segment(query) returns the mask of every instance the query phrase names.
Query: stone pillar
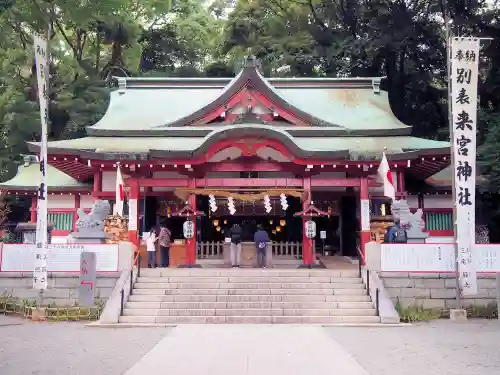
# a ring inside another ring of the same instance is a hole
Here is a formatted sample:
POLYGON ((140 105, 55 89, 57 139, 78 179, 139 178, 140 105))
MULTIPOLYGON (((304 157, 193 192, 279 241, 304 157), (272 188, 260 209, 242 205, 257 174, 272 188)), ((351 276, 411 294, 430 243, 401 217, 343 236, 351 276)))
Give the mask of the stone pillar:
POLYGON ((37 195, 35 195, 32 199, 30 211, 30 222, 32 223, 36 223, 37 219, 37 195))
MULTIPOLYGON (((306 266, 310 266, 314 264, 314 256, 313 252, 314 250, 312 245, 313 239, 306 238, 305 228, 305 224, 310 218, 302 216, 302 230, 303 234, 302 239, 302 243, 303 265, 306 266)), ((303 183, 304 191, 308 194, 307 198, 302 203, 302 210, 306 210, 309 206, 312 197, 311 184, 311 177, 303 177, 303 183)))
POLYGON ((138 226, 139 214, 139 210, 138 203, 139 205, 140 188, 139 184, 137 180, 131 179, 129 187, 130 188, 128 205, 129 211, 129 217, 128 240, 133 243, 137 246, 139 246, 139 235, 138 226))
POLYGON ((360 239, 360 250, 363 258, 359 260, 363 262, 365 261, 366 248, 366 244, 371 241, 370 222, 370 215, 369 217, 370 206, 368 186, 368 181, 367 177, 361 177, 360 180, 360 220, 361 224, 360 239))

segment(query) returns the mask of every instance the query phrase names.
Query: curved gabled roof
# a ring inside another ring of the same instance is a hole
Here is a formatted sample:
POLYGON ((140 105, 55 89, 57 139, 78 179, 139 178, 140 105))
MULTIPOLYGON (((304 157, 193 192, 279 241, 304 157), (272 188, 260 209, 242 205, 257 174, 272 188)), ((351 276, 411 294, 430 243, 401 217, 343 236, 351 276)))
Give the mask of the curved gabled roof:
MULTIPOLYGON (((38 189, 38 185, 41 178, 40 164, 38 162, 25 165, 20 165, 18 168, 17 174, 11 179, 0 184, 0 189, 5 189, 23 191, 34 191, 38 189)), ((93 187, 89 184, 81 183, 74 178, 64 173, 51 165, 47 165, 47 173, 48 185, 47 189, 49 192, 54 190, 61 191, 66 190, 70 191, 89 190, 93 187)))
POLYGON ((256 59, 253 57, 245 60, 245 64, 243 68, 240 72, 228 85, 221 93, 219 97, 215 100, 187 116, 176 121, 164 125, 167 126, 177 126, 194 125, 208 113, 211 113, 222 107, 235 95, 246 87, 254 89, 262 94, 277 106, 284 110, 290 111, 305 123, 314 126, 326 126, 341 127, 332 122, 327 122, 287 102, 265 79, 258 70, 256 59))
POLYGON ((119 89, 112 93, 109 107, 106 113, 100 121, 86 130, 89 135, 102 136, 156 136, 169 136, 172 129, 177 132, 188 124, 185 133, 191 132, 193 126, 224 127, 227 123, 218 123, 206 125, 201 120, 207 115, 223 108, 231 99, 246 88, 252 89, 264 96, 274 106, 298 119, 297 123, 289 127, 307 127, 311 130, 320 129, 339 135, 376 135, 394 135, 409 134, 412 128, 400 122, 393 114, 389 104, 387 93, 379 90, 380 78, 304 78, 266 79, 260 73, 255 58, 246 58, 244 67, 233 80, 214 78, 119 78, 119 89))
MULTIPOLYGON (((393 155, 405 154, 408 158, 413 158, 418 155, 433 154, 449 154, 449 143, 408 136, 362 137, 333 137, 321 136, 295 137, 286 130, 267 125, 256 124, 229 125, 213 130, 208 135, 197 137, 185 137, 179 136, 161 137, 87 137, 76 139, 55 141, 49 142, 48 149, 49 154, 77 155, 83 157, 108 159, 119 158, 119 155, 140 155, 143 159, 156 158, 183 158, 203 154, 212 144, 225 140, 257 137, 277 140, 290 151, 299 157, 317 157, 326 156, 332 158, 358 160, 366 160, 379 159, 385 148, 389 159, 393 155)), ((40 144, 33 142, 27 143, 31 152, 38 152, 40 144)))

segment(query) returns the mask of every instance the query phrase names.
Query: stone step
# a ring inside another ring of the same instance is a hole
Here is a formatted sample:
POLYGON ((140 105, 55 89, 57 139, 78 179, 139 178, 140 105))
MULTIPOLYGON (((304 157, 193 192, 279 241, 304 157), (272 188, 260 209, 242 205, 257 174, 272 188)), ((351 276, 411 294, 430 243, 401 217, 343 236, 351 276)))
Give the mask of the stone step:
POLYGON ((302 295, 306 293, 312 295, 365 295, 366 293, 365 289, 357 288, 356 289, 348 288, 308 289, 288 289, 284 288, 276 289, 269 289, 265 288, 259 289, 220 289, 216 288, 208 289, 164 289, 143 288, 139 289, 134 289, 132 294, 143 295, 195 295, 267 295, 293 295, 295 294, 302 295))
POLYGON ((272 308, 287 309, 373 309, 373 304, 370 302, 321 302, 126 302, 125 309, 227 309, 268 309, 272 308))
POLYGON ((343 324, 369 324, 380 323, 380 318, 377 316, 122 316, 118 319, 120 323, 144 324, 343 324))
POLYGON ((222 309, 124 309, 123 316, 371 316, 376 314, 374 309, 289 309, 274 308, 266 309, 257 308, 245 309, 232 309, 224 308, 222 309))
POLYGON ((249 269, 212 269, 193 268, 189 269, 171 268, 155 268, 157 269, 141 268, 141 277, 175 277, 184 276, 207 277, 256 277, 260 276, 267 277, 306 277, 311 276, 315 277, 319 276, 323 277, 346 278, 359 278, 359 272, 356 270, 339 270, 317 269, 249 269))
POLYGON ((168 290, 175 289, 323 289, 327 290, 344 289, 364 289, 364 285, 361 283, 285 283, 243 283, 239 282, 229 283, 210 283, 206 282, 202 283, 150 283, 137 282, 133 285, 135 289, 164 289, 168 290))
POLYGON ((132 302, 370 302, 370 297, 365 294, 361 295, 303 295, 252 295, 171 295, 137 294, 137 289, 128 299, 132 302))
POLYGON ((260 276, 251 277, 247 276, 236 276, 224 277, 220 276, 210 277, 184 276, 145 277, 143 276, 137 278, 137 283, 190 283, 277 283, 281 284, 288 283, 305 283, 309 284, 314 283, 338 283, 361 284, 362 282, 361 278, 343 278, 324 276, 300 276, 292 277, 260 276))

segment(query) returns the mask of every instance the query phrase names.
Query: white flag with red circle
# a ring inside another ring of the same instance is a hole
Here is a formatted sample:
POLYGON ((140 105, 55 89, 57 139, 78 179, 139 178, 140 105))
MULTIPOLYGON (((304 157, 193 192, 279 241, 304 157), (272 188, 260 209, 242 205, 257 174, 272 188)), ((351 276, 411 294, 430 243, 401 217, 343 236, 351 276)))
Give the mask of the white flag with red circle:
POLYGON ((378 169, 378 173, 381 178, 383 182, 384 196, 391 198, 393 202, 395 199, 395 186, 394 186, 392 173, 390 169, 386 156, 384 151, 380 165, 378 169))
POLYGON ((123 178, 121 172, 120 166, 118 164, 117 168, 116 181, 115 199, 115 203, 113 211, 114 214, 119 214, 117 215, 123 216, 123 209, 125 197, 124 185, 123 178))

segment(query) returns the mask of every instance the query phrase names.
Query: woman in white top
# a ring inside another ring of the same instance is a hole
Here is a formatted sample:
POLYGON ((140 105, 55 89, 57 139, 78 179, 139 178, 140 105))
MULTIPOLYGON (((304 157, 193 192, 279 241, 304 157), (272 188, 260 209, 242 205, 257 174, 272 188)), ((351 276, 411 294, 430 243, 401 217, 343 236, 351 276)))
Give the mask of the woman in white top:
POLYGON ((148 257, 148 268, 152 268, 156 267, 156 251, 155 244, 158 238, 156 232, 154 228, 152 228, 148 237, 146 241, 148 257))

